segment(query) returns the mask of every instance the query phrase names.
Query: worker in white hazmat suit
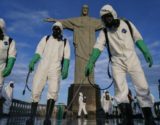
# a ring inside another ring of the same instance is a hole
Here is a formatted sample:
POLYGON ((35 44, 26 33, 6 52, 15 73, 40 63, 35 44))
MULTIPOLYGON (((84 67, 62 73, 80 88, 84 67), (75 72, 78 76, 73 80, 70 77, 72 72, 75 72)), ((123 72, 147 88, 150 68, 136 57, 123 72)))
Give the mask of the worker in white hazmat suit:
POLYGON ((52 29, 53 33, 49 36, 44 36, 39 43, 37 47, 36 52, 29 65, 29 71, 33 71, 35 63, 39 61, 40 60, 38 67, 35 73, 33 81, 32 98, 33 100, 31 108, 31 114, 30 119, 27 120, 26 125, 33 125, 36 113, 38 102, 41 95, 43 89, 46 83, 47 80, 48 82, 48 92, 47 97, 48 101, 47 102, 46 115, 44 123, 44 125, 51 125, 51 121, 50 120, 54 106, 56 100, 58 95, 61 75, 62 75, 62 79, 66 79, 68 75, 69 62, 70 58, 70 46, 68 40, 64 39, 62 34, 63 30, 62 24, 60 22, 56 22, 53 26, 52 29))
POLYGON ((4 20, 0 18, 0 115, 2 112, 4 99, 2 97, 2 90, 4 79, 5 77, 9 76, 11 72, 15 62, 16 58, 16 48, 15 41, 13 39, 6 35, 5 30, 6 26, 5 28, 5 22, 4 20))
POLYGON ((151 110, 151 108, 153 105, 149 88, 142 68, 140 62, 136 53, 134 43, 141 50, 144 56, 148 64, 149 62, 149 67, 151 67, 153 63, 151 55, 148 49, 145 44, 141 35, 135 26, 129 21, 123 19, 119 19, 118 20, 116 11, 110 5, 106 5, 102 7, 100 11, 100 15, 105 27, 104 29, 100 31, 97 41, 93 49, 85 71, 86 76, 87 76, 91 73, 95 63, 107 43, 109 55, 112 66, 112 71, 113 77, 115 84, 115 99, 119 105, 121 112, 123 112, 123 125, 133 125, 133 120, 130 118, 132 117, 127 114, 127 109, 129 105, 129 100, 127 96, 128 94, 128 87, 126 79, 126 74, 129 73, 134 84, 137 95, 137 98, 139 102, 143 112, 145 120, 145 124, 148 125, 155 125, 153 117, 151 110))
POLYGON ((79 92, 79 99, 78 100, 79 104, 78 117, 79 119, 81 116, 82 110, 84 112, 85 116, 86 119, 88 117, 87 113, 88 114, 86 110, 86 97, 84 97, 82 92, 79 92))
POLYGON ((105 113, 107 119, 108 118, 109 118, 110 113, 111 115, 112 107, 112 103, 111 98, 112 98, 109 93, 108 91, 104 91, 104 92, 101 97, 101 105, 105 113))
POLYGON ((10 108, 12 104, 13 95, 14 83, 13 81, 10 81, 8 85, 5 87, 3 87, 2 91, 2 95, 5 99, 5 102, 3 104, 3 114, 5 114, 6 115, 10 113, 10 108))

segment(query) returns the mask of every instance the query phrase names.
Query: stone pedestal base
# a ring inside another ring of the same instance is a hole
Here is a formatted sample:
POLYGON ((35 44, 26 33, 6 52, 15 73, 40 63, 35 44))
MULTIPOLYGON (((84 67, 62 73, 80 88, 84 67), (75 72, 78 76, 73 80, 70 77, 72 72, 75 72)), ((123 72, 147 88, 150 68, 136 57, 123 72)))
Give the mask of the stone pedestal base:
MULTIPOLYGON (((97 110, 100 106, 100 90, 96 89, 89 84, 82 84, 84 85, 78 84, 73 84, 69 87, 68 96, 68 102, 69 110, 73 111, 75 117, 76 115, 77 117, 79 105, 78 103, 79 93, 80 92, 84 93, 82 94, 85 95, 87 99, 86 104, 86 109, 88 113, 88 117, 91 118, 95 118, 96 116, 96 112, 97 110), (77 94, 77 92, 78 88, 79 90, 77 94), (71 100, 74 98, 74 101, 71 100), (79 88, 80 86, 80 90, 79 88)), ((99 86, 97 85, 96 85, 97 87, 99 86)))

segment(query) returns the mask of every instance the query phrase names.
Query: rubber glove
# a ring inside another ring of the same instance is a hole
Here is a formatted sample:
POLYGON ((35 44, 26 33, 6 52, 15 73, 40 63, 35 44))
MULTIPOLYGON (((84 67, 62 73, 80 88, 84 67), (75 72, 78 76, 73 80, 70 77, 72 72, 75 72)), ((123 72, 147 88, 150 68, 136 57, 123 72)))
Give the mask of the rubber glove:
POLYGON ((16 59, 13 57, 9 57, 7 61, 6 67, 2 72, 2 76, 5 77, 9 75, 10 75, 11 72, 14 65, 16 59))
POLYGON ((40 59, 41 58, 39 54, 35 54, 30 62, 29 66, 29 70, 30 72, 34 71, 34 66, 40 59))
POLYGON ((62 77, 63 80, 67 78, 68 76, 68 72, 70 60, 68 59, 64 59, 63 62, 62 71, 62 75, 61 73, 62 77))
POLYGON ((94 65, 96 62, 101 53, 101 51, 99 49, 95 48, 92 50, 92 53, 87 64, 85 68, 85 76, 89 76, 91 73, 93 69, 94 65))
POLYGON ((152 57, 148 49, 143 40, 138 40, 136 43, 137 47, 140 49, 144 56, 146 61, 149 65, 150 68, 153 64, 153 62, 152 57))

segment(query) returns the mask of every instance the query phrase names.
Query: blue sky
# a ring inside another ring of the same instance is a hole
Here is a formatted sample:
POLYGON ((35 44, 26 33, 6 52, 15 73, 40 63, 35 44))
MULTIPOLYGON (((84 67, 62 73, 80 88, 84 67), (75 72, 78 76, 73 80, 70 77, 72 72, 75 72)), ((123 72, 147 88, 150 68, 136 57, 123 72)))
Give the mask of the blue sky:
MULTIPOLYGON (((102 6, 106 4, 110 4, 114 7, 117 12, 119 17, 124 17, 130 20, 134 23, 141 33, 147 45, 150 50, 154 60, 154 64, 152 68, 148 68, 148 67, 140 51, 137 48, 137 52, 141 60, 142 65, 144 69, 151 91, 158 101, 158 89, 157 87, 158 83, 158 79, 160 79, 160 40, 159 35, 160 23, 160 10, 159 8, 160 4, 160 0, 96 0, 1 0, 0 6, 1 10, 0 13, 0 17, 5 19, 7 27, 7 34, 13 38, 14 38, 17 44, 17 48, 18 52, 17 59, 15 66, 12 73, 5 81, 14 80, 16 84, 15 86, 14 97, 26 101, 31 101, 31 95, 28 91, 24 97, 21 93, 22 93, 28 69, 29 62, 33 56, 36 46, 41 38, 45 35, 51 33, 51 28, 52 24, 43 22, 43 18, 52 17, 60 19, 65 18, 76 17, 80 16, 82 4, 88 4, 90 9, 89 15, 93 17, 99 18, 99 11, 102 6)), ((61 87, 58 102, 62 102, 66 103, 67 100, 68 88, 73 82, 74 76, 74 62, 73 39, 73 32, 65 30, 64 32, 65 36, 69 39, 71 46, 72 53, 71 58, 71 63, 69 71, 70 72, 69 76, 67 80, 61 82, 61 87)), ((102 88, 107 86, 106 82, 108 81, 106 72, 105 67, 107 70, 107 54, 106 50, 105 50, 96 64, 96 70, 95 68, 96 76, 96 81, 102 88)), ((46 86, 42 95, 41 103, 45 103, 46 97, 47 86, 46 86)), ((32 72, 29 85, 31 86, 33 74, 32 72)), ((132 90, 134 90, 129 78, 129 85, 132 90)), ((113 85, 109 90, 113 96, 113 85)))

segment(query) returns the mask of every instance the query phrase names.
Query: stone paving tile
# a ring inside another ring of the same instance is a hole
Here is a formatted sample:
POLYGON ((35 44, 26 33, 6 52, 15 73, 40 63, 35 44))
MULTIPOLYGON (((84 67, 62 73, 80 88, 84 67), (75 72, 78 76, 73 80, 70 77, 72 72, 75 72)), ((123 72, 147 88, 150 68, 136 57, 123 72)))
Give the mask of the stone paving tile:
MULTIPOLYGON (((121 121, 118 119, 105 120, 103 119, 93 120, 81 119, 65 120, 58 120, 52 119, 52 125, 117 125, 118 121, 119 122, 121 121)), ((25 125, 25 121, 27 120, 27 117, 15 117, 11 118, 1 118, 0 121, 0 125, 25 125)), ((43 122, 44 118, 37 118, 35 121, 35 125, 43 125, 43 122)), ((134 120, 134 124, 137 125, 144 125, 144 121, 142 120, 134 120)), ((160 121, 156 121, 157 125, 160 125, 160 121)))

